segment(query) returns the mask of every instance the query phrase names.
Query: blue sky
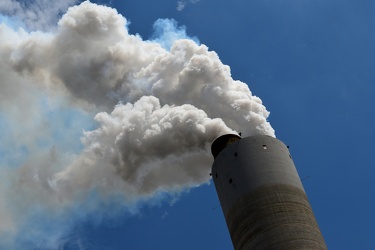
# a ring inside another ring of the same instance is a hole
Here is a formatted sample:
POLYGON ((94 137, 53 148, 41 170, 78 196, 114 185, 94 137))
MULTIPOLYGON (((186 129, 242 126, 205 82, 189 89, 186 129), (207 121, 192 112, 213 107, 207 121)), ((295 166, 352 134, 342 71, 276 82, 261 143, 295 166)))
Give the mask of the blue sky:
MULTIPOLYGON (((375 203, 373 192, 375 186, 373 181, 375 161, 373 156, 375 135, 374 131, 375 119, 371 111, 374 105, 375 75, 373 68, 375 55, 375 15, 375 2, 368 0, 351 1, 347 0, 294 0, 278 1, 274 0, 234 1, 215 0, 185 1, 168 0, 162 1, 144 0, 134 1, 94 1, 114 8, 129 21, 128 28, 130 34, 139 34, 143 40, 155 39, 153 24, 159 19, 172 19, 185 28, 187 35, 216 52, 223 63, 230 66, 232 78, 247 83, 253 94, 261 98, 270 113, 268 120, 274 129, 277 137, 289 146, 298 171, 304 186, 321 230, 329 249, 375 249, 375 242, 371 239, 375 218, 372 209, 375 203)), ((63 245, 55 245, 57 249, 233 249, 212 181, 179 193, 160 194, 131 208, 116 200, 94 202, 100 209, 90 209, 90 202, 81 202, 66 215, 79 219, 66 220, 68 229, 63 229, 63 245), (80 209, 89 211, 80 213, 80 209)), ((54 124, 47 145, 57 144, 70 154, 79 154, 79 139, 69 143, 57 131, 68 131, 72 137, 79 137, 83 130, 90 130, 98 124, 90 119, 91 111, 70 110, 71 107, 56 108, 53 100, 49 112, 42 120, 53 119, 47 124, 54 124)), ((26 154, 20 146, 0 144, 1 167, 7 169, 7 160, 15 158, 11 154, 26 154)), ((40 214, 26 223, 42 224, 40 232, 47 234, 55 227, 49 227, 50 220, 60 221, 51 215, 51 219, 38 219, 40 214)), ((0 114, 0 128, 9 129, 8 115, 4 110, 8 102, 0 102, 3 108, 0 114)), ((24 134, 0 132, 0 136, 8 140, 24 134)), ((28 152, 35 153, 31 159, 44 154, 44 150, 28 152)), ((16 115, 13 122, 19 121, 16 115)), ((27 125, 34 128, 35 124, 27 125)))

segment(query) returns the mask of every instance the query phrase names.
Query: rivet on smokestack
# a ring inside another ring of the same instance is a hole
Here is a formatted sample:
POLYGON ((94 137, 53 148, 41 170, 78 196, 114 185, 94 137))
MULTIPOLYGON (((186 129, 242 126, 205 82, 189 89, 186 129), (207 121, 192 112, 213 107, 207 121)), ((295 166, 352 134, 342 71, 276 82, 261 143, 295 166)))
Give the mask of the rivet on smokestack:
POLYGON ((310 204, 306 195, 288 148, 278 139, 264 135, 252 136, 241 139, 238 135, 227 134, 218 138, 213 142, 211 150, 215 160, 212 166, 212 176, 235 250, 274 249, 327 249, 310 204))

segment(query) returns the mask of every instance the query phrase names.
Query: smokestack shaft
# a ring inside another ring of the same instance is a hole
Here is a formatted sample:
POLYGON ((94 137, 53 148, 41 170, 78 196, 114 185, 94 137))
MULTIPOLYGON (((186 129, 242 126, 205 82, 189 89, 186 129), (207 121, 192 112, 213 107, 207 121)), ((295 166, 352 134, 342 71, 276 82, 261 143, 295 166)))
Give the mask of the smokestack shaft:
POLYGON ((275 138, 268 136, 253 136, 237 140, 232 143, 226 144, 219 138, 213 143, 212 148, 215 158, 212 168, 212 176, 235 250, 264 249, 327 249, 323 238, 288 149, 282 142, 275 138), (222 150, 218 153, 217 148, 222 150))

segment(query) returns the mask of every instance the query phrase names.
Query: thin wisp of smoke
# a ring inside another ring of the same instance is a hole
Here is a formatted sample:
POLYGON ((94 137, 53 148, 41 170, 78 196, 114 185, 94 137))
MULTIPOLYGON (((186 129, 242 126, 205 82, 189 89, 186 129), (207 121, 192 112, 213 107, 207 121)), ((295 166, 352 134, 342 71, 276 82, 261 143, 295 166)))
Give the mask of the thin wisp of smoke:
MULTIPOLYGON (((5 21, 0 25, 0 124, 2 128, 0 150, 2 173, 0 195, 0 241, 4 244, 15 244, 16 238, 20 242, 32 242, 32 237, 21 240, 17 238, 30 222, 46 211, 56 218, 85 218, 85 214, 76 215, 77 206, 85 206, 85 211, 101 210, 101 204, 115 197, 121 197, 121 202, 116 198, 119 207, 132 207, 163 192, 173 193, 208 182, 212 158, 209 153, 210 144, 218 135, 241 132, 245 135, 266 134, 274 137, 274 131, 267 120, 269 114, 259 98, 253 95, 245 83, 232 79, 229 67, 221 62, 217 54, 188 37, 183 29, 177 27, 173 20, 156 21, 156 26, 168 23, 174 28, 164 29, 164 33, 150 41, 128 33, 127 20, 114 9, 86 1, 67 10, 53 31, 27 31, 21 28, 17 29, 5 21), (94 194, 95 201, 87 202, 94 194)), ((53 237, 45 237, 44 246, 48 246, 62 238, 76 221, 72 219, 62 228, 56 225, 53 237)), ((33 236, 41 238, 45 228, 36 226, 33 236)), ((0 11, 8 15, 16 13, 6 9, 0 5, 0 11)), ((14 5, 14 10, 23 9, 14 5)), ((20 21, 30 20, 18 17, 20 21)))

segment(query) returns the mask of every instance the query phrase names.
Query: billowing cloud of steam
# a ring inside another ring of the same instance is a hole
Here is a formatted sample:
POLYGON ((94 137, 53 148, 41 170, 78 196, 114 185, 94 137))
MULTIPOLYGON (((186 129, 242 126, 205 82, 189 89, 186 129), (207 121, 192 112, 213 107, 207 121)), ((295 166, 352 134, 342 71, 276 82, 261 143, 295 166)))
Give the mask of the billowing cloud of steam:
MULTIPOLYGON (((159 20, 155 25, 157 37, 147 40, 128 33, 126 19, 111 8, 84 2, 79 5, 72 7, 62 16, 55 31, 45 32, 28 32, 22 29, 15 30, 4 23, 0 25, 0 145, 0 165, 2 169, 0 195, 0 245, 15 245, 22 249, 22 244, 36 244, 39 248, 55 246, 64 243, 56 243, 65 237, 68 229, 78 221, 87 219, 92 212, 103 213, 102 207, 114 202, 120 210, 125 207, 129 211, 141 202, 166 192, 175 193, 208 181, 212 158, 209 152, 209 146, 213 139, 222 134, 241 132, 245 135, 264 134, 274 136, 274 131, 266 119, 269 114, 258 97, 253 96, 246 84, 232 79, 229 67, 223 64, 215 52, 187 38, 185 31, 170 20, 159 20), (21 238, 21 232, 26 229, 32 221, 34 231, 28 232, 29 238, 21 238), (53 216, 55 225, 41 213, 53 216), (48 220, 48 229, 42 226, 48 220), (62 229, 59 220, 65 221, 62 229), (48 232, 48 237, 42 236, 48 232)), ((20 8, 14 1, 7 0, 8 8, 0 4, 0 9, 7 14, 17 13, 20 8)), ((34 19, 21 18, 19 13, 17 17, 26 23, 34 19)), ((32 26, 28 27, 43 27, 43 23, 32 26)))

